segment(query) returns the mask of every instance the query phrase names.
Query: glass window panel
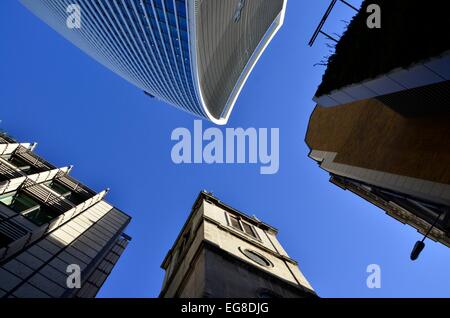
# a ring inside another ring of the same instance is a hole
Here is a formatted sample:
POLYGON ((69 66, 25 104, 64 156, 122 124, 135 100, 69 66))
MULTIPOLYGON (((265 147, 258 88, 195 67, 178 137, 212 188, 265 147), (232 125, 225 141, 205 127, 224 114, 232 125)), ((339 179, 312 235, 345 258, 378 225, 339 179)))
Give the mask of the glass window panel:
POLYGON ((242 229, 239 221, 237 217, 229 215, 230 219, 231 226, 237 229, 242 231, 242 229))
POLYGON ((28 210, 34 209, 37 207, 39 207, 39 203, 35 200, 29 196, 23 193, 19 193, 14 196, 12 201, 9 207, 15 211, 19 213, 24 212, 28 210))
POLYGON ((258 254, 257 253, 247 249, 246 248, 243 252, 247 257, 256 263, 262 266, 266 266, 265 267, 271 266, 271 264, 269 260, 268 260, 264 257, 258 254))
POLYGON ((0 202, 7 206, 9 206, 11 205, 14 198, 15 193, 11 193, 4 195, 0 196, 0 202))
POLYGON ((71 192, 69 188, 66 187, 60 183, 55 181, 52 182, 47 185, 53 190, 59 194, 65 196, 71 195, 70 194, 71 192))
POLYGON ((242 225, 245 233, 255 238, 256 238, 256 236, 254 230, 251 225, 244 222, 242 222, 242 225))
POLYGON ((45 206, 39 206, 37 207, 32 209, 23 214, 27 219, 39 226, 49 222, 50 221, 59 215, 57 212, 45 206))

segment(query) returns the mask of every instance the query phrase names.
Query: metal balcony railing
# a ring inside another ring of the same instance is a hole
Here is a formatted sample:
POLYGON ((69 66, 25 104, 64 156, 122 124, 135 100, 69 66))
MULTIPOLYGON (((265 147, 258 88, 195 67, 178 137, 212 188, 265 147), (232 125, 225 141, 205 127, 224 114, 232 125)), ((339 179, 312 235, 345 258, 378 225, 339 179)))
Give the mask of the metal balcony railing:
POLYGON ((44 171, 49 170, 57 168, 51 164, 31 151, 25 147, 21 145, 20 145, 15 152, 15 155, 19 157, 21 159, 29 163, 39 170, 44 171))
POLYGON ((1 131, 0 132, 0 144, 17 143, 16 140, 15 140, 9 136, 5 133, 1 131))
POLYGON ((87 199, 92 197, 97 193, 68 175, 65 175, 60 178, 57 180, 74 192, 82 196, 86 196, 86 200, 87 199))
POLYGON ((60 213, 64 213, 75 207, 70 201, 61 196, 57 196, 39 184, 37 184, 30 180, 26 180, 23 185, 22 188, 26 193, 34 197, 44 204, 59 211, 60 213))
POLYGON ((0 182, 6 181, 12 179, 18 178, 23 176, 23 174, 15 169, 1 162, 0 163, 0 182))

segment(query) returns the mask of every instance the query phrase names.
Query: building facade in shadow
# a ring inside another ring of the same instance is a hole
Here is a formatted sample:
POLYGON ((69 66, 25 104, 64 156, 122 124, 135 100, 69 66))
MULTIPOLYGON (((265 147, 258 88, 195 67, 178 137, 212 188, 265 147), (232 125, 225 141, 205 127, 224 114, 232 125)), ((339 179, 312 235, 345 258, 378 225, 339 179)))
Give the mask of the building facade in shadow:
POLYGON ((415 228, 420 232, 445 245, 450 247, 450 59, 450 39, 448 34, 438 33, 450 26, 442 2, 436 1, 422 5, 401 1, 364 1, 360 12, 355 16, 337 45, 335 54, 331 56, 321 84, 314 98, 317 105, 311 117, 305 141, 311 149, 309 156, 330 174, 332 183, 358 195, 384 210, 392 217, 415 228), (377 3, 381 10, 382 23, 380 29, 370 29, 367 25, 367 5, 377 3))

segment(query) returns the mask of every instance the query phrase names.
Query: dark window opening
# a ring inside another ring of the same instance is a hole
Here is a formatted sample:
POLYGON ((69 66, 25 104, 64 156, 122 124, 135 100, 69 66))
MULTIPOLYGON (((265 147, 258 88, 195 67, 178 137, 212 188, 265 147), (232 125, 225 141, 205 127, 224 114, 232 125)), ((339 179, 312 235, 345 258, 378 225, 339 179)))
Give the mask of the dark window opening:
POLYGON ((60 183, 56 181, 53 181, 49 183, 48 182, 47 186, 57 193, 65 197, 70 196, 71 192, 71 190, 60 183))
POLYGON ((242 228, 238 218, 234 216, 231 215, 229 216, 230 220, 231 226, 241 231, 242 231, 242 228))
POLYGON ((252 227, 252 226, 244 222, 242 222, 242 224, 244 231, 246 234, 251 236, 255 238, 257 238, 253 228, 252 227))
POLYGON ((22 215, 29 220, 35 224, 40 226, 50 221, 61 214, 60 212, 50 207, 40 203, 35 199, 29 195, 20 191, 19 193, 13 193, 6 195, 0 197, 0 203, 8 207, 17 213, 22 215))
POLYGON ((8 159, 8 162, 15 166, 17 168, 29 175, 40 173, 40 172, 45 171, 36 167, 35 167, 26 161, 14 155, 8 159))
POLYGON ((13 240, 7 236, 1 233, 0 234, 0 248, 2 248, 10 244, 13 240))
POLYGON ((7 181, 11 179, 17 178, 22 176, 22 174, 15 169, 6 164, 0 163, 0 182, 5 181, 7 181))
POLYGON ((63 196, 68 200, 75 205, 78 205, 84 202, 90 198, 90 196, 84 195, 80 193, 74 191, 69 188, 62 183, 57 181, 58 180, 53 180, 53 181, 47 184, 47 186, 51 188, 54 191, 62 196, 63 196))
POLYGON ((255 239, 259 239, 259 238, 253 225, 244 221, 239 217, 234 215, 228 214, 229 221, 229 225, 238 230, 255 239))
POLYGON ((185 234, 184 234, 181 245, 180 244, 179 255, 182 255, 189 241, 190 237, 190 231, 189 231, 185 234))

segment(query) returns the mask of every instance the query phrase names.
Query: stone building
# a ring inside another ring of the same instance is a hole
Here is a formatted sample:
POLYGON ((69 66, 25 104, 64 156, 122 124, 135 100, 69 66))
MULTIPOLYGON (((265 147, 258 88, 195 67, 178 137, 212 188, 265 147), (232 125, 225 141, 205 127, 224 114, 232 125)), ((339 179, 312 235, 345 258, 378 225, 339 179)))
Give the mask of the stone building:
POLYGON ((281 298, 317 297, 313 289, 299 269, 297 262, 290 258, 277 239, 277 230, 271 226, 262 222, 255 217, 250 217, 225 204, 207 192, 201 192, 193 206, 192 211, 175 242, 162 263, 162 267, 165 271, 165 276, 160 296, 164 298, 281 298))

